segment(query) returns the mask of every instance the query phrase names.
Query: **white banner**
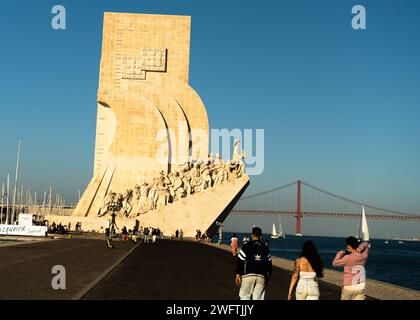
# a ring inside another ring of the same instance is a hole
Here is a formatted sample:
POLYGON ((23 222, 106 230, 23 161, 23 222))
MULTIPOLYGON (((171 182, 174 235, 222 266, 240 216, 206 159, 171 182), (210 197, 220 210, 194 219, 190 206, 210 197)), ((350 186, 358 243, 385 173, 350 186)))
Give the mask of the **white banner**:
POLYGON ((19 216, 18 221, 18 225, 23 226, 32 226, 33 214, 28 214, 20 213, 19 216))
POLYGON ((34 236, 45 236, 47 231, 47 227, 46 226, 42 226, 12 225, 8 225, 0 224, 0 234, 3 235, 13 235, 34 236))

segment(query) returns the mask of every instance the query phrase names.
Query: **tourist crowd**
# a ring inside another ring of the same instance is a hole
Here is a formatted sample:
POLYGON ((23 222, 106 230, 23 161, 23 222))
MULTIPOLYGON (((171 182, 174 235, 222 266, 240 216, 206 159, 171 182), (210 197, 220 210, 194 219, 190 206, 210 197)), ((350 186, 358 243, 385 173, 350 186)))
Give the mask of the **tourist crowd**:
MULTIPOLYGON (((268 242, 262 243, 262 230, 255 226, 252 231, 251 240, 245 234, 242 247, 239 250, 237 234, 233 234, 231 241, 231 245, 232 255, 237 259, 235 283, 240 287, 239 296, 241 300, 263 300, 265 295, 265 291, 271 277, 272 271, 272 259, 269 247, 268 242)), ((367 241, 360 242, 357 238, 350 236, 345 240, 345 250, 340 250, 336 255, 332 262, 332 266, 344 268, 343 282, 341 296, 341 300, 365 300, 366 278, 365 271, 365 267, 368 257, 370 245, 367 241)), ((323 277, 324 264, 319 255, 316 247, 313 241, 308 240, 303 245, 302 250, 294 265, 294 269, 289 288, 288 299, 293 299, 293 292, 295 289, 295 296, 296 300, 319 300, 320 294, 318 279, 323 277)))
POLYGON ((72 226, 70 222, 66 225, 61 223, 61 222, 57 224, 53 221, 50 225, 47 220, 43 220, 43 225, 47 227, 48 233, 57 234, 66 234, 71 232, 72 231, 75 233, 80 233, 82 232, 81 223, 79 222, 76 223, 74 230, 72 230, 72 226))

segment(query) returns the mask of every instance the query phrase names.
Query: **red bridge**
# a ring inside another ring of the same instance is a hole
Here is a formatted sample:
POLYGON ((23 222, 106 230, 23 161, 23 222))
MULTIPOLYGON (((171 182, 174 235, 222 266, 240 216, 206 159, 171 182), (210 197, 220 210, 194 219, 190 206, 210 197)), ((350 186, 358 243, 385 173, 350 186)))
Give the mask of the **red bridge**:
POLYGON ((357 218, 361 218, 361 206, 365 207, 366 218, 372 220, 420 221, 420 215, 402 212, 394 210, 381 208, 349 199, 318 188, 300 180, 263 192, 243 197, 238 202, 232 211, 233 215, 275 215, 292 216, 296 217, 296 234, 301 234, 301 217, 357 218))

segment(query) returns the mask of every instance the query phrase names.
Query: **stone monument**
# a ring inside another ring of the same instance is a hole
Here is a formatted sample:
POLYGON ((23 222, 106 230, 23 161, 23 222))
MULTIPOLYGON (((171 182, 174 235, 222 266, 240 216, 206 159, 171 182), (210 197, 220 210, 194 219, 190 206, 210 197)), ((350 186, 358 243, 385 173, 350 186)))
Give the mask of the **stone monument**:
MULTIPOLYGON (((243 160, 245 154, 239 150, 239 142, 236 141, 232 159, 226 163, 217 155, 209 154, 209 128, 206 110, 201 98, 188 83, 191 17, 185 16, 115 13, 104 13, 102 53, 98 94, 96 140, 93 176, 71 217, 62 217, 63 223, 71 219, 82 223, 83 229, 100 230, 110 216, 110 207, 117 208, 117 225, 131 227, 138 219, 143 226, 159 227, 167 235, 171 235, 177 229, 183 229, 185 236, 194 236, 196 230, 212 232, 216 229, 215 222, 224 220, 249 183, 243 160)), ((58 222, 57 216, 48 219, 58 222)))

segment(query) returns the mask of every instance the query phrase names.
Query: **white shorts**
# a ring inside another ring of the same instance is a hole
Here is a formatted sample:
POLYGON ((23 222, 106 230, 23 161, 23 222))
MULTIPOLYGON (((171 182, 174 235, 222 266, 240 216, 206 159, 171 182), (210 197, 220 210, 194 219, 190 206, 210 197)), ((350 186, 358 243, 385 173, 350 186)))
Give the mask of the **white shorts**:
POLYGON ((320 293, 319 292, 318 282, 314 279, 300 279, 297 285, 296 290, 296 300, 319 300, 320 293))

